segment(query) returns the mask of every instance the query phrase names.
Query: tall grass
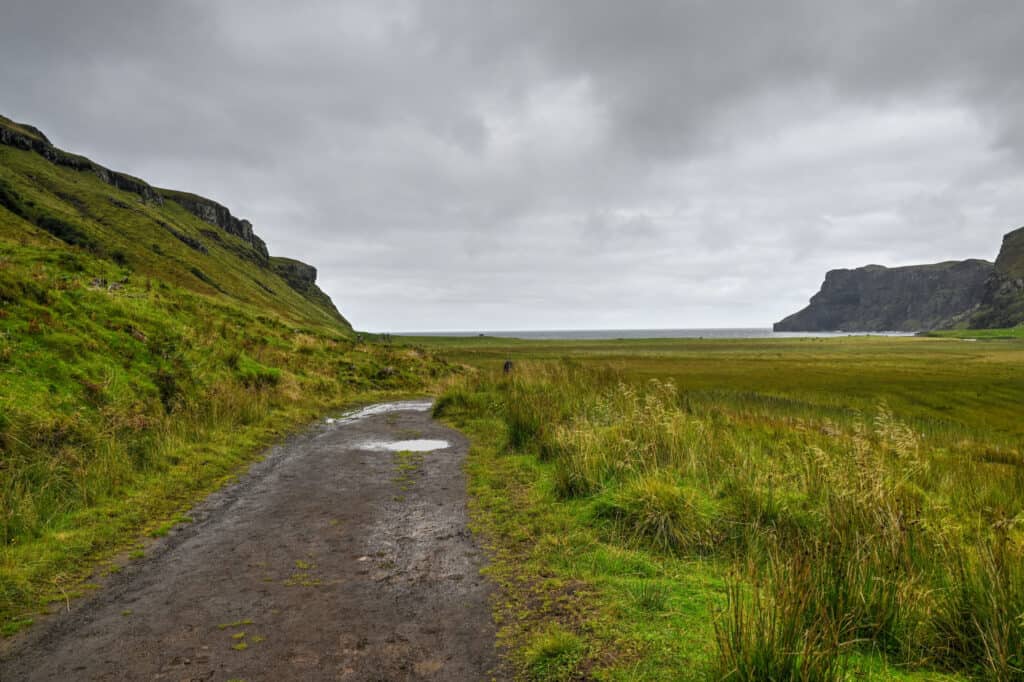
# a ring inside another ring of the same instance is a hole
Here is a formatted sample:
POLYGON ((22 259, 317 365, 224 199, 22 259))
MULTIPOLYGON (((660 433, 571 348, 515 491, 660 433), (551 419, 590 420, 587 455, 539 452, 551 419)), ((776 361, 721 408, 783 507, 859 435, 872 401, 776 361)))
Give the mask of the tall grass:
POLYGON ((612 371, 563 362, 518 363, 511 378, 481 374, 448 391, 465 405, 489 405, 503 416, 511 450, 531 452, 551 464, 555 493, 565 499, 591 501, 593 522, 622 543, 683 555, 714 555, 734 564, 737 577, 728 594, 729 605, 717 624, 717 657, 710 676, 738 680, 841 680, 847 655, 857 651, 882 654, 894 664, 935 667, 996 680, 1024 680, 1024 466, 1018 453, 1001 449, 999 457, 986 456, 986 443, 972 442, 973 433, 950 425, 912 426, 880 400, 871 412, 825 410, 808 404, 752 400, 750 395, 720 392, 686 393, 669 381, 625 382, 612 371))
POLYGON ((338 329, 307 328, 232 302, 217 302, 167 285, 128 281, 113 292, 88 286, 91 275, 70 273, 52 253, 41 263, 0 262, 0 280, 29 283, 38 291, 38 301, 28 297, 0 301, 0 629, 12 617, 32 613, 53 591, 53 580, 82 572, 82 558, 98 556, 135 534, 156 515, 169 513, 234 470, 276 429, 292 427, 368 391, 421 387, 447 368, 419 350, 358 343, 338 329))

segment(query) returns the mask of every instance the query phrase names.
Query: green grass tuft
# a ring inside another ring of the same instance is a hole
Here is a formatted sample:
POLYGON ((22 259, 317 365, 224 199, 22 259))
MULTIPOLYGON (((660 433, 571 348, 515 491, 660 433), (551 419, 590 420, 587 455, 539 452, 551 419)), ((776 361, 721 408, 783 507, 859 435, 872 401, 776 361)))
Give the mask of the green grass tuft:
POLYGON ((541 682, 561 682, 578 678, 579 665, 583 659, 585 646, 580 637, 563 629, 555 623, 537 634, 525 648, 522 654, 529 679, 541 682))

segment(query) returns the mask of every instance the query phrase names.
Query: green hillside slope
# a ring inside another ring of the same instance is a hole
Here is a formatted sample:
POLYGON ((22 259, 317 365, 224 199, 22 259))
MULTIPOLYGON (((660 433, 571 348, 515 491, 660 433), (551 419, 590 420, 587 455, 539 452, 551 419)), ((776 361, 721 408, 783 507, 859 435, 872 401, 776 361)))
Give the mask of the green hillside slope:
POLYGON ((271 265, 263 241, 251 234, 249 222, 234 218, 224 206, 193 194, 153 188, 142 181, 103 168, 82 157, 71 155, 51 147, 37 131, 31 138, 25 128, 0 117, 0 166, 0 233, 4 239, 28 239, 42 243, 76 246, 128 268, 135 277, 152 277, 171 284, 300 323, 351 330, 324 294, 313 283, 314 293, 296 291, 271 265))
POLYGON ((198 496, 216 487, 271 440, 340 406, 386 393, 415 391, 446 368, 422 353, 361 341, 314 281, 315 270, 301 263, 272 258, 248 225, 214 202, 193 195, 163 190, 51 147, 39 130, 0 119, 0 630, 9 634, 29 622, 49 599, 74 593, 95 563, 186 508, 198 496))

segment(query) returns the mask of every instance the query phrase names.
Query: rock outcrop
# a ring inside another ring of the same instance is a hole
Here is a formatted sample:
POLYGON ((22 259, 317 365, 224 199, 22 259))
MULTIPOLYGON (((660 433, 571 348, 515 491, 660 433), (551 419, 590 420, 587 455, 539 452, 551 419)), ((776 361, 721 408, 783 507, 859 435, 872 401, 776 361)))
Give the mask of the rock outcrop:
POLYGON ((1024 324, 1024 226, 1005 235, 993 271, 986 281, 979 310, 972 316, 970 326, 974 328, 1004 328, 1024 324))
POLYGON ((0 116, 0 147, 0 164, 10 158, 11 164, 0 165, 0 215, 11 214, 68 245, 79 247, 117 263, 150 272, 206 294, 214 291, 239 301, 276 310, 289 317, 323 323, 328 315, 350 332, 351 327, 326 293, 316 285, 316 268, 292 259, 271 257, 264 241, 254 233, 251 222, 234 216, 224 205, 196 194, 154 187, 139 179, 105 168, 87 158, 60 150, 37 128, 0 116), (37 171, 48 163, 93 175, 106 184, 138 196, 147 207, 127 196, 109 192, 94 180, 60 172, 44 187, 37 171), (41 202, 27 198, 41 194, 56 197, 66 210, 53 213, 41 202), (176 254, 160 239, 168 234, 195 254, 176 254), (140 235, 149 235, 141 249, 127 247, 122 238, 129 230, 137 247, 140 235), (211 226, 206 229, 196 218, 211 226))
POLYGON ((284 280, 290 287, 315 304, 331 313, 339 320, 348 323, 338 310, 329 296, 316 285, 317 271, 315 267, 293 259, 281 257, 270 257, 270 265, 274 272, 284 280))
POLYGON ((82 156, 68 153, 53 146, 45 135, 35 127, 15 122, 0 115, 0 143, 37 153, 56 165, 68 167, 78 171, 92 172, 104 182, 119 189, 136 194, 145 202, 162 206, 165 199, 172 200, 203 220, 241 239, 252 247, 254 260, 264 266, 270 261, 266 243, 254 233, 250 221, 234 217, 227 208, 216 202, 197 195, 171 190, 155 188, 142 180, 126 174, 108 169, 82 156))
POLYGON ((230 213, 229 209, 214 201, 194 194, 166 189, 157 190, 165 199, 173 201, 204 221, 220 228, 226 232, 236 236, 251 245, 259 261, 263 264, 268 264, 269 255, 265 242, 254 233, 251 223, 247 220, 237 218, 230 213))
POLYGON ((16 123, 0 115, 0 144, 8 145, 37 153, 53 163, 80 171, 92 172, 105 182, 119 189, 136 194, 145 202, 161 205, 163 200, 159 193, 147 183, 135 177, 105 168, 85 157, 65 152, 53 146, 45 135, 35 127, 16 123))
POLYGON ((995 266, 988 261, 973 259, 925 265, 890 268, 874 265, 853 269, 841 269, 828 272, 820 291, 810 300, 809 306, 773 325, 774 331, 917 331, 947 328, 964 324, 978 310, 995 266))

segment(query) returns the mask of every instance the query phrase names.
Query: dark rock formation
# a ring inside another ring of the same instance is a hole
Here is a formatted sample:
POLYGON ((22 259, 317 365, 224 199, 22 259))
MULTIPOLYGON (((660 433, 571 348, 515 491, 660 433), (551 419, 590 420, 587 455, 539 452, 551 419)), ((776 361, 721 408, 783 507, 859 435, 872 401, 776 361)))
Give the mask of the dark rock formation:
POLYGON ((978 308, 986 289, 986 282, 995 269, 989 261, 971 260, 893 268, 871 265, 851 270, 841 269, 828 272, 820 291, 811 300, 809 306, 773 325, 774 331, 915 331, 946 328, 963 324, 978 308))
POLYGON ((75 170, 93 172, 103 181, 119 189, 136 194, 141 197, 143 201, 160 205, 163 201, 160 195, 147 183, 135 177, 108 169, 85 157, 68 153, 54 147, 40 131, 32 126, 16 123, 0 116, 0 144, 11 146, 37 153, 55 164, 71 168, 75 170))
POLYGON ((971 328, 1004 328, 1024 324, 1024 228, 1020 228, 1005 235, 993 271, 986 282, 979 310, 971 319, 971 328))
POLYGON ((270 257, 270 265, 274 272, 279 276, 293 289, 309 300, 328 312, 338 320, 348 323, 335 306, 329 296, 316 285, 317 270, 312 266, 296 260, 282 257, 270 257))
POLYGON ((80 171, 92 172, 104 182, 122 190, 136 194, 146 202, 162 205, 165 199, 170 199, 205 221, 219 227, 228 233, 237 236, 253 248, 252 260, 264 266, 268 264, 269 255, 265 242, 254 233, 250 222, 233 216, 227 208, 218 203, 200 196, 183 192, 155 188, 135 177, 106 168, 85 157, 68 153, 54 147, 43 133, 33 126, 17 123, 0 115, 0 143, 37 153, 53 163, 80 171))
POLYGON ((247 220, 237 218, 230 213, 229 209, 214 201, 200 196, 184 192, 163 189, 157 191, 165 198, 179 204, 188 211, 206 222, 219 227, 226 232, 236 236, 251 245, 259 262, 264 265, 268 264, 269 256, 265 242, 254 233, 251 223, 247 220))

